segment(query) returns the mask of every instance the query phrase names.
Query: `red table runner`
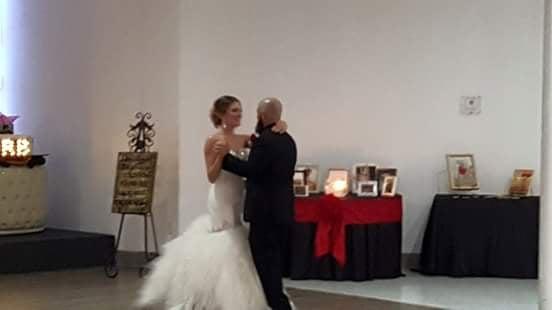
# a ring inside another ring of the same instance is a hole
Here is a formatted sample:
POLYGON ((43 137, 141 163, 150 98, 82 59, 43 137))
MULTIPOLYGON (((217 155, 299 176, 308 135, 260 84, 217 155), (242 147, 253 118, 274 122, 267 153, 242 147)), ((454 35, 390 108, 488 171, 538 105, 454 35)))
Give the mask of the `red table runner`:
POLYGON ((402 196, 369 198, 350 196, 342 199, 329 195, 323 195, 304 198, 297 197, 295 200, 295 218, 296 222, 312 222, 317 223, 317 227, 314 252, 316 257, 320 257, 331 253, 339 265, 344 266, 346 261, 345 236, 345 226, 351 224, 371 224, 394 223, 402 221, 402 196))

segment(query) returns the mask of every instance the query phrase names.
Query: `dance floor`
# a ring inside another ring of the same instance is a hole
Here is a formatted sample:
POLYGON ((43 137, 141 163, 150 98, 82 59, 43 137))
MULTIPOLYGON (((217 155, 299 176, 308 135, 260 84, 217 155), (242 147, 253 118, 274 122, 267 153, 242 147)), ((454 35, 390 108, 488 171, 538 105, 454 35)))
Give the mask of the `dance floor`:
MULTIPOLYGON (((0 309, 21 310, 61 310, 65 309, 94 310, 114 310, 133 309, 132 304, 136 297, 136 293, 142 283, 136 269, 122 269, 118 277, 114 279, 105 278, 102 268, 90 268, 63 271, 0 275, 0 309)), ((436 309, 380 300, 290 288, 288 290, 299 310, 315 309, 319 310, 330 309, 367 309, 390 310, 413 310, 436 309)), ((149 310, 163 309, 161 307, 154 307, 149 310)))

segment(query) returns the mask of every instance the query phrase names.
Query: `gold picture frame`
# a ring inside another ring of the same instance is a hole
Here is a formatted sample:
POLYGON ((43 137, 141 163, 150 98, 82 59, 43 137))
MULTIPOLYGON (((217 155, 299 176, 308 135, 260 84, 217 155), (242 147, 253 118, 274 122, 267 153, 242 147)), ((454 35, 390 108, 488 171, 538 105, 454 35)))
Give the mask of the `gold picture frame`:
POLYGON ((517 169, 514 171, 509 191, 509 195, 514 196, 528 196, 531 191, 533 177, 534 175, 534 170, 530 169, 517 169))
POLYGON ((474 155, 472 154, 447 154, 446 156, 449 185, 450 190, 465 191, 478 190, 480 189, 476 170, 474 155))

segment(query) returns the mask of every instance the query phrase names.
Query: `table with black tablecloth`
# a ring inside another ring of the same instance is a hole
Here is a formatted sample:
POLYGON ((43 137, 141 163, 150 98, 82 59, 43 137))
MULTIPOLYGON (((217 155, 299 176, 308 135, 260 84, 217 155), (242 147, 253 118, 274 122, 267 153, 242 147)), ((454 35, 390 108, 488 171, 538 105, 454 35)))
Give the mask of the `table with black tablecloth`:
POLYGON ((504 197, 477 195, 436 195, 434 199, 424 236, 420 261, 419 271, 428 275, 469 276, 532 278, 537 278, 538 249, 539 197, 504 197))
POLYGON ((379 278, 393 278, 401 276, 402 208, 402 196, 370 198, 351 196, 341 199, 324 195, 315 196, 296 198, 295 209, 295 222, 292 226, 289 247, 286 251, 285 265, 285 274, 292 279, 352 280, 357 281, 369 280, 379 278))

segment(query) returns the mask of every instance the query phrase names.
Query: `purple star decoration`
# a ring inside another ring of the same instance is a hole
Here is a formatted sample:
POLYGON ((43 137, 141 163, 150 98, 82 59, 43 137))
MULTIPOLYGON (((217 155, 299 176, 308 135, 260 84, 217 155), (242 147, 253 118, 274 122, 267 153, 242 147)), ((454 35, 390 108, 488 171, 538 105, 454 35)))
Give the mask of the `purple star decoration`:
POLYGON ((7 116, 0 112, 0 134, 13 134, 13 122, 19 118, 19 116, 7 116))

